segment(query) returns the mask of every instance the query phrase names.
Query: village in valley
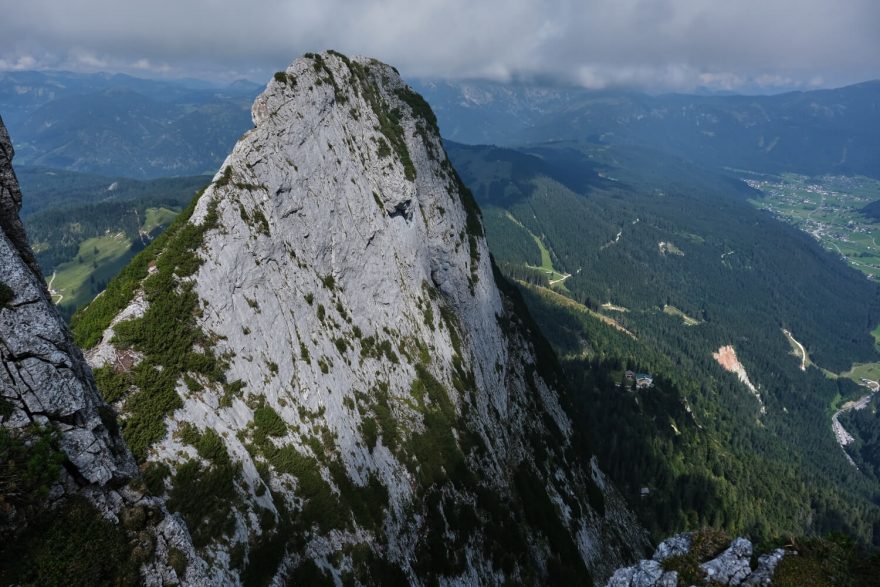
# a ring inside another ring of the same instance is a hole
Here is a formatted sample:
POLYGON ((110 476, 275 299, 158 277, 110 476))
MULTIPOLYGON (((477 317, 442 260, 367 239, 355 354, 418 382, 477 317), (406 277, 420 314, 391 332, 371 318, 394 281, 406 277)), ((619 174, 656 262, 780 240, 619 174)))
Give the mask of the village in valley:
POLYGON ((761 191, 764 196, 750 200, 753 205, 769 212, 781 220, 797 227, 812 236, 825 248, 837 254, 848 264, 873 280, 880 278, 880 207, 873 217, 863 209, 880 199, 880 181, 865 177, 834 176, 810 177, 793 174, 785 174, 780 176, 758 175, 744 179, 751 188, 761 191))

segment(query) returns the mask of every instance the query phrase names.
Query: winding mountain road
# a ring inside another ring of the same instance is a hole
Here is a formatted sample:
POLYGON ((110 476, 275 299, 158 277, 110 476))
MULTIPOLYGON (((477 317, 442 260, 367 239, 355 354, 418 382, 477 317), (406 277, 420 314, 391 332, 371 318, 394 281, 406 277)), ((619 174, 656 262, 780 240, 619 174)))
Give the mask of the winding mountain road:
POLYGON ((807 365, 807 354, 804 346, 798 341, 794 338, 790 331, 783 329, 783 331, 786 336, 798 349, 801 360, 800 370, 806 371, 807 365))

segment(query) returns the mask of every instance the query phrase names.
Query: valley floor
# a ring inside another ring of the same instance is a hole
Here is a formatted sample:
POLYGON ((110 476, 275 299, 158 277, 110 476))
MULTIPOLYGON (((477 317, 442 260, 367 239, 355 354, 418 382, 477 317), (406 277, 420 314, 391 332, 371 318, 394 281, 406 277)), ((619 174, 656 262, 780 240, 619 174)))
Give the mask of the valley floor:
POLYGON ((751 200, 755 206, 771 213, 782 221, 792 224, 809 234, 827 249, 838 254, 846 262, 872 279, 880 278, 880 223, 862 212, 864 207, 880 198, 880 181, 864 177, 848 177, 826 176, 815 178, 792 174, 784 174, 780 176, 759 176, 755 179, 746 179, 747 184, 765 194, 762 198, 751 200))

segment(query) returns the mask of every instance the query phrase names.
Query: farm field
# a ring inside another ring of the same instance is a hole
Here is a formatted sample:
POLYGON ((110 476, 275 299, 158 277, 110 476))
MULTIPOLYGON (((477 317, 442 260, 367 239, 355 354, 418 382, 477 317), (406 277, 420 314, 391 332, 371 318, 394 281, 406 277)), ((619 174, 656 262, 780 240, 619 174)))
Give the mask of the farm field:
POLYGON ((166 207, 151 207, 144 210, 143 223, 134 239, 121 230, 115 233, 108 232, 101 236, 89 238, 79 244, 77 255, 58 265, 46 279, 56 305, 69 312, 90 302, 139 250, 173 221, 178 212, 166 207))

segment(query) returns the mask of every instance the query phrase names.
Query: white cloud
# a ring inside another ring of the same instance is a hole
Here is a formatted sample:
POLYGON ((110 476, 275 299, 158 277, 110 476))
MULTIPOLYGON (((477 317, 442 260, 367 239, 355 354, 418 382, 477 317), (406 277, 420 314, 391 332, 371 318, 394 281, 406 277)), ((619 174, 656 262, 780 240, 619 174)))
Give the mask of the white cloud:
POLYGON ((780 87, 779 83, 807 85, 819 76, 828 84, 880 76, 880 3, 875 0, 579 0, 329 0, 306 2, 287 0, 153 0, 149 2, 120 2, 116 0, 0 0, 0 39, 0 68, 12 69, 24 54, 32 56, 35 67, 101 68, 187 75, 257 70, 250 77, 263 78, 305 51, 335 48, 344 52, 371 55, 395 65, 407 76, 509 79, 549 78, 596 87, 625 84, 664 89, 706 85, 728 90, 746 84, 780 87))
POLYGON ((135 70, 139 70, 159 74, 166 75, 174 72, 175 70, 172 66, 166 63, 155 63, 147 58, 140 58, 131 63, 130 67, 135 70))
POLYGON ((0 58, 0 70, 13 70, 13 71, 34 69, 38 66, 38 62, 33 56, 27 55, 20 56, 15 56, 8 58, 0 58))
POLYGON ((100 70, 108 67, 110 64, 108 60, 98 57, 94 52, 80 49, 71 51, 70 56, 72 62, 79 68, 90 70, 100 70))

